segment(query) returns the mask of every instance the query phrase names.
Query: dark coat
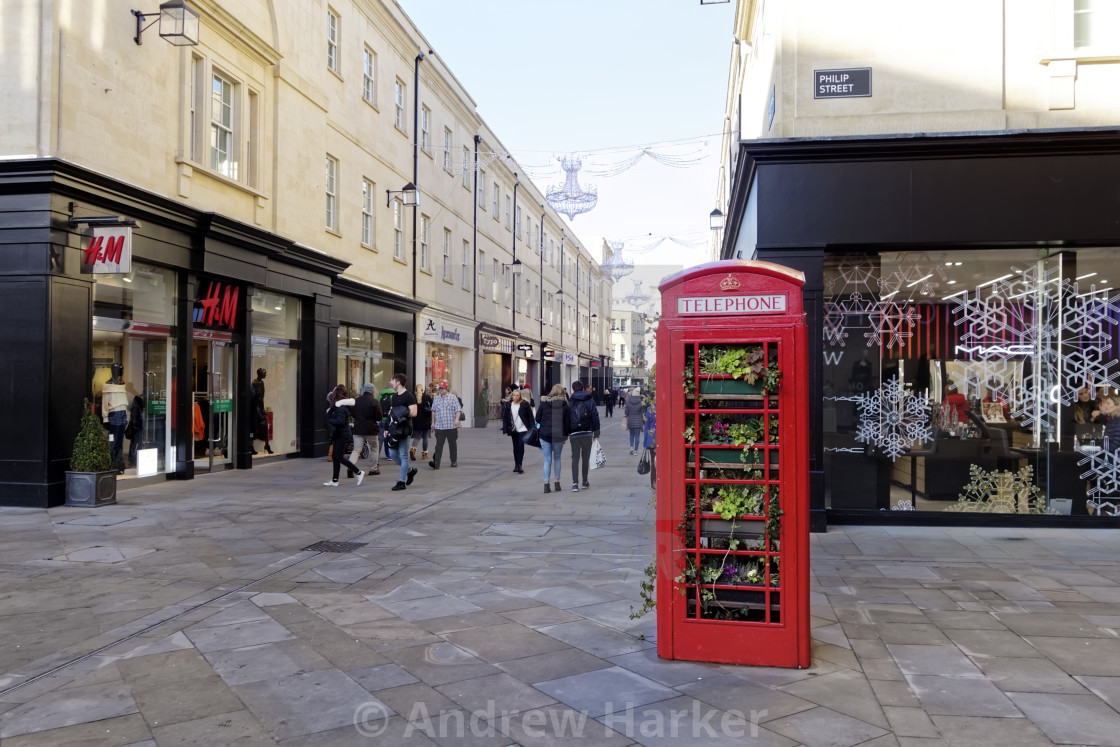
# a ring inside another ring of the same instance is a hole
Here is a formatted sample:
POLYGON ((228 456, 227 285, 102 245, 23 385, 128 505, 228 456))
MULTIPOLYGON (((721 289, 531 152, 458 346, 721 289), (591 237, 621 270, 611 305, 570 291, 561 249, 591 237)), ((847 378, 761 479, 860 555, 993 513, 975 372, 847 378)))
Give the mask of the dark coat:
POLYGON ((378 434, 379 425, 384 416, 379 402, 373 393, 365 393, 358 397, 352 411, 354 419, 352 430, 355 435, 366 436, 374 436, 378 434))
POLYGON ((554 443, 565 441, 570 433, 570 409, 567 399, 563 397, 542 396, 535 415, 537 424, 538 422, 541 439, 554 443))
MULTIPOLYGON (((519 406, 518 414, 522 422, 531 430, 536 427, 536 422, 530 404, 523 399, 519 406)), ((507 407, 503 412, 503 421, 502 432, 511 436, 515 431, 515 427, 513 422, 512 403, 511 407, 507 407)))
POLYGON ((352 440, 352 431, 350 421, 351 412, 349 408, 355 404, 355 400, 348 398, 332 404, 327 413, 327 423, 328 439, 333 442, 352 440))
POLYGON ((425 391, 417 404, 417 415, 411 419, 414 433, 420 434, 431 430, 432 422, 431 406, 433 401, 431 396, 425 391))

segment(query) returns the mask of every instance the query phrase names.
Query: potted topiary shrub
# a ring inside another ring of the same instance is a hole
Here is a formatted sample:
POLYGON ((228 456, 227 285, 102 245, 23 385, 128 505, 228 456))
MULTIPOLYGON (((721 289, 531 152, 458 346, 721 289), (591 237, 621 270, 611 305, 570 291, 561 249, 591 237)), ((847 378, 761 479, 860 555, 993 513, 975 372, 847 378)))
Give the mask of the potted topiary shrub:
POLYGON ((94 507, 116 503, 116 471, 112 469, 109 442, 101 423, 93 412, 89 400, 85 398, 79 433, 75 439, 70 466, 71 470, 66 472, 66 506, 94 507))

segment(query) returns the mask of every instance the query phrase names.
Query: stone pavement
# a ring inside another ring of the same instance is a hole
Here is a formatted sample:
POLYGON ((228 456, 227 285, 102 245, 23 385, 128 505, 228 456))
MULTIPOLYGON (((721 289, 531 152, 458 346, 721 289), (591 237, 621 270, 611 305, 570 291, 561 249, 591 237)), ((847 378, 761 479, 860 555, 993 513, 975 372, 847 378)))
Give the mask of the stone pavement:
POLYGON ((846 527, 812 537, 813 667, 803 671, 662 661, 654 653, 654 618, 629 619, 652 548, 653 508, 646 478, 636 475, 619 419, 603 420, 608 466, 592 473, 588 491, 542 494, 539 451, 531 450, 525 475, 511 474, 510 441, 491 428, 463 431, 458 469, 422 470, 411 489, 392 493, 390 469, 356 487, 323 488, 331 467, 324 461, 275 459, 248 470, 121 490, 118 505, 98 509, 0 510, 0 745, 27 745, 559 745, 570 744, 953 745, 1120 744, 1120 534, 1111 530, 846 527), (303 550, 321 539, 364 543, 346 553, 303 550))

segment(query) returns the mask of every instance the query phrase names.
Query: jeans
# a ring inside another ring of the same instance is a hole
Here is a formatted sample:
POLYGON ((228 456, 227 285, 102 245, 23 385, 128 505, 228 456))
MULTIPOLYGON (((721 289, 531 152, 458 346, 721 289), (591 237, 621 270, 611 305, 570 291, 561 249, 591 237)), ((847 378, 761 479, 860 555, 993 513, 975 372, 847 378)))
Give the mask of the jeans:
POLYGON ((452 428, 450 429, 440 429, 435 431, 435 439, 436 443, 433 458, 434 464, 439 467, 445 441, 448 445, 449 451, 449 458, 452 465, 457 464, 457 443, 458 429, 452 428))
POLYGON ((636 452, 641 450, 641 443, 642 427, 635 428, 628 428, 629 436, 630 449, 636 452))
POLYGON ((123 450, 124 434, 127 424, 128 414, 126 410, 117 410, 109 413, 107 426, 109 431, 113 437, 110 446, 110 451, 113 470, 123 466, 123 450))
POLYGON ((405 483, 410 470, 409 453, 407 441, 400 441, 396 447, 387 446, 390 459, 395 462, 400 466, 399 479, 399 483, 405 483))
POLYGON ((346 448, 349 443, 349 439, 343 437, 332 441, 332 448, 333 461, 332 468, 332 480, 338 482, 341 467, 345 465, 349 471, 356 472, 360 471, 346 456, 346 448))
POLYGON ((541 438, 541 446, 543 457, 543 474, 544 482, 549 483, 551 478, 558 482, 561 477, 561 457, 565 442, 562 440, 554 442, 541 438))
POLYGON ((572 479, 573 483, 579 483, 579 469, 582 464, 582 474, 584 483, 588 481, 588 476, 591 450, 593 439, 593 435, 589 433, 578 435, 572 435, 569 439, 572 445, 572 453, 571 457, 572 471, 572 479))
POLYGON ((513 447, 513 453, 515 465, 515 468, 520 468, 523 461, 525 450, 525 444, 522 438, 522 433, 516 431, 510 434, 513 447))
POLYGON ((370 471, 378 469, 379 456, 378 445, 374 443, 374 435, 363 435, 353 434, 353 463, 358 464, 361 460, 361 453, 363 446, 368 443, 369 447, 369 456, 366 461, 372 462, 373 466, 369 468, 370 471))
POLYGON ((417 432, 412 436, 411 441, 412 448, 416 448, 422 441, 422 452, 428 452, 429 429, 422 432, 417 432))

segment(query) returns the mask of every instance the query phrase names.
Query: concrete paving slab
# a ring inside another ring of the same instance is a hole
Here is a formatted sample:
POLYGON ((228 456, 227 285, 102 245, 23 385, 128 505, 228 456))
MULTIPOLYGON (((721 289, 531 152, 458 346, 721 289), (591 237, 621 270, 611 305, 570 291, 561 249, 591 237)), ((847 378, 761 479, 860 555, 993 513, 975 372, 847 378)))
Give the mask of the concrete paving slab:
POLYGON ((236 686, 233 689, 257 719, 279 740, 357 724, 391 715, 386 705, 336 668, 265 681, 236 686))

